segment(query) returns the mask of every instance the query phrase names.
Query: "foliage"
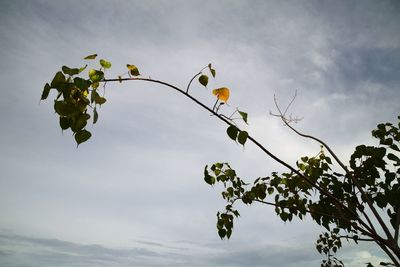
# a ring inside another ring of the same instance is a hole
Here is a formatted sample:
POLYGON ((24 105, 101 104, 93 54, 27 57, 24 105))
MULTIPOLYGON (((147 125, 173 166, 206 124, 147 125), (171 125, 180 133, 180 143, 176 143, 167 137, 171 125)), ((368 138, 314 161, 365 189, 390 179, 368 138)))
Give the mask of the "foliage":
MULTIPOLYGON (((226 203, 225 210, 217 213, 217 231, 220 238, 231 238, 235 219, 241 215, 236 207, 238 202, 248 205, 255 203, 273 206, 277 215, 283 222, 292 221, 295 217, 302 219, 309 215, 315 223, 325 228, 327 232, 321 234, 316 243, 316 250, 327 257, 322 262, 321 266, 345 266, 334 255, 342 246, 342 239, 355 242, 375 242, 386 254, 393 263, 380 263, 384 266, 400 266, 399 230, 400 220, 400 148, 400 124, 382 123, 371 134, 380 141, 378 146, 359 145, 355 149, 347 165, 343 164, 329 146, 318 138, 298 132, 290 123, 299 119, 286 118, 286 113, 295 96, 283 113, 275 100, 279 114, 271 114, 278 117, 293 131, 304 138, 310 138, 321 144, 321 149, 317 155, 301 157, 294 167, 280 159, 239 127, 237 120, 248 124, 248 114, 236 108, 230 116, 225 115, 219 110, 229 99, 230 91, 226 86, 210 91, 217 99, 212 108, 202 103, 189 93, 190 87, 194 79, 198 77, 198 83, 207 88, 209 81, 208 72, 214 79, 217 73, 210 63, 197 73, 190 81, 184 90, 162 81, 142 77, 136 65, 126 64, 128 71, 114 79, 105 79, 105 71, 113 65, 108 60, 100 59, 100 67, 88 69, 88 78, 78 77, 87 67, 76 68, 62 67, 62 71, 56 73, 51 83, 46 84, 42 93, 41 100, 47 99, 51 90, 57 91, 54 103, 54 109, 59 118, 59 123, 62 130, 71 129, 78 145, 90 139, 91 134, 86 128, 88 120, 93 116, 93 123, 97 123, 98 117, 97 107, 107 102, 100 92, 100 83, 105 88, 106 83, 138 80, 161 84, 179 92, 228 125, 227 134, 229 138, 243 146, 250 141, 270 157, 287 168, 288 172, 273 172, 268 176, 260 177, 249 183, 238 177, 236 171, 227 163, 215 163, 204 168, 204 181, 210 185, 222 184, 223 190, 221 194, 226 203), (341 172, 333 171, 340 167, 341 172)), ((84 60, 95 60, 97 55, 86 56, 84 60)))

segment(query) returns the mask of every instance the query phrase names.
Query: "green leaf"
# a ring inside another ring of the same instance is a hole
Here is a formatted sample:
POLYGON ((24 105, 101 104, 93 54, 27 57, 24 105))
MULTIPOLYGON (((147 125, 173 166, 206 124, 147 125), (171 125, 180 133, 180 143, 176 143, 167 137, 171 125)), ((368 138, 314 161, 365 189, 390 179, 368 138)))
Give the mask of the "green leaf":
POLYGON ((91 95, 91 100, 90 98, 91 103, 95 102, 95 100, 99 97, 101 96, 97 93, 97 91, 96 90, 92 90, 91 95))
POLYGON ((128 67, 129 73, 133 76, 140 76, 140 74, 138 68, 134 65, 127 64, 127 69, 128 67))
POLYGON ((199 80, 200 84, 201 84, 206 87, 208 83, 208 76, 204 75, 201 75, 198 80, 199 80))
POLYGON ((93 124, 95 124, 97 122, 98 118, 98 113, 96 107, 95 107, 93 111, 93 124))
POLYGON ((62 66, 62 71, 66 74, 72 76, 78 74, 79 74, 79 70, 78 68, 74 68, 72 69, 66 66, 62 66))
POLYGON ((55 101, 54 108, 57 114, 58 114, 61 116, 70 116, 74 114, 79 112, 79 109, 74 105, 65 101, 55 101))
POLYGON ((87 66, 86 64, 84 67, 78 68, 70 68, 66 66, 62 66, 62 71, 66 74, 71 76, 76 75, 82 72, 87 66))
POLYGON ((69 128, 71 124, 71 119, 66 117, 60 117, 59 123, 62 130, 65 130, 69 128))
POLYGON ((81 130, 87 125, 87 120, 91 117, 87 114, 81 114, 73 119, 73 123, 71 125, 71 129, 73 132, 77 132, 81 130))
POLYGON ((66 80, 64 74, 60 71, 58 72, 57 72, 51 83, 51 88, 57 88, 61 85, 65 84, 66 80))
POLYGON ((232 125, 230 125, 227 129, 227 133, 230 138, 235 141, 236 141, 236 140, 239 130, 236 126, 232 125))
POLYGON ((215 177, 214 177, 210 175, 206 175, 204 178, 205 182, 210 185, 214 185, 215 183, 215 177))
POLYGON ((212 68, 211 63, 208 65, 208 67, 213 77, 214 79, 216 75, 216 73, 215 69, 212 68))
POLYGON ((99 82, 94 82, 96 83, 92 83, 91 85, 93 89, 97 89, 99 86, 99 82))
POLYGON ((41 96, 41 100, 45 100, 48 96, 51 88, 49 84, 47 82, 46 85, 45 84, 44 89, 41 96))
POLYGON ((89 131, 85 130, 81 130, 77 132, 76 133, 74 137, 77 143, 77 146, 82 143, 86 141, 91 137, 91 133, 89 131))
POLYGON ((106 69, 111 68, 112 64, 110 62, 103 59, 100 59, 100 62, 101 66, 105 68, 106 69))
POLYGON ((96 58, 97 56, 97 54, 94 54, 87 56, 83 59, 88 60, 92 60, 96 58))
POLYGON ((86 69, 87 65, 87 64, 83 67, 79 68, 79 73, 78 74, 82 72, 82 71, 86 69))
POLYGON ((247 122, 248 114, 246 112, 240 111, 238 110, 239 113, 245 123, 248 124, 247 122))
POLYGON ((218 234, 222 240, 226 235, 226 230, 224 229, 219 229, 218 232, 218 234))
POLYGON ((90 80, 87 80, 79 77, 75 77, 77 78, 74 78, 74 82, 75 86, 79 88, 79 89, 86 90, 89 88, 92 83, 90 80))
POLYGON ((230 230, 228 230, 226 235, 228 239, 230 239, 232 232, 231 228, 230 230))
POLYGON ((104 73, 102 71, 91 69, 89 72, 89 77, 91 81, 95 83, 96 82, 97 82, 101 81, 104 77, 104 73))
POLYGON ((245 131, 240 131, 238 135, 238 139, 237 137, 239 143, 244 146, 244 145, 246 142, 248 137, 248 133, 245 131))
POLYGON ((106 99, 105 98, 100 96, 97 92, 97 90, 92 90, 91 97, 91 103, 95 102, 97 104, 101 105, 105 103, 106 101, 106 99))
POLYGON ((106 102, 106 99, 103 97, 100 96, 95 99, 96 104, 102 105, 103 104, 106 102))

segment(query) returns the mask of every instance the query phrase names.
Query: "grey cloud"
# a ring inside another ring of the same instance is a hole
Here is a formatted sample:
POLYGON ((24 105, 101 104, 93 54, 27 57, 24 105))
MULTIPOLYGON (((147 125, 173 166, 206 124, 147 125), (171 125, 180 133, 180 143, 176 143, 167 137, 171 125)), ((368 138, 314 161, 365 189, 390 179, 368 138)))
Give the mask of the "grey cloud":
MULTIPOLYGON (((203 165, 218 161, 229 161, 243 176, 264 175, 276 169, 249 145, 243 153, 225 135, 226 128, 211 117, 170 91, 147 84, 112 86, 107 88, 107 104, 101 107, 99 123, 90 127, 94 135, 90 141, 77 150, 69 132, 61 135, 51 100, 37 104, 43 86, 61 65, 80 64, 80 59, 88 53, 97 52, 114 63, 110 75, 118 75, 127 63, 137 64, 145 74, 185 87, 189 79, 205 64, 212 62, 217 69, 217 79, 213 85, 231 87, 231 108, 238 106, 249 113, 250 127, 257 126, 254 117, 262 118, 259 137, 268 136, 264 143, 270 148, 280 137, 281 125, 266 115, 273 106, 273 92, 284 104, 298 88, 298 96, 291 111, 306 118, 296 127, 324 139, 335 148, 348 149, 356 142, 370 141, 368 133, 377 122, 395 119, 399 109, 399 62, 400 36, 397 29, 400 22, 398 1, 197 1, 16 1, 0 1, 2 13, 0 17, 0 75, 3 90, 0 100, 1 139, 1 198, 2 226, 31 233, 48 232, 50 236, 69 236, 75 241, 83 231, 87 240, 112 240, 123 243, 138 231, 148 237, 137 241, 133 248, 116 249, 101 245, 86 245, 60 240, 13 235, 1 237, 0 260, 7 266, 126 266, 130 265, 235 266, 251 262, 255 266, 274 265, 289 266, 294 262, 312 267, 313 255, 297 246, 262 245, 250 248, 249 243, 261 244, 257 229, 275 227, 260 218, 260 213, 250 215, 251 220, 260 223, 246 233, 254 239, 219 244, 209 242, 215 234, 215 211, 222 207, 217 190, 211 190, 202 182, 203 165), (159 237, 161 231, 165 238, 191 240, 183 242, 160 242, 159 237), (194 242, 201 235, 202 242, 194 242)), ((274 150, 284 156, 292 155, 299 139, 294 137, 274 150)), ((191 92, 213 105, 209 90, 194 86, 191 92)), ((281 237, 277 233, 270 242, 281 237)))
POLYGON ((136 264, 146 262, 146 259, 153 258, 162 258, 163 255, 147 249, 141 248, 119 249, 106 247, 99 245, 84 245, 55 239, 35 238, 17 235, 0 234, 0 242, 2 249, 2 257, 0 262, 9 262, 11 266, 16 266, 25 262, 30 262, 29 266, 50 266, 56 264, 59 266, 128 266, 131 264, 136 264))
POLYGON ((187 248, 175 246, 172 246, 165 244, 157 242, 148 241, 142 240, 134 240, 136 243, 150 246, 151 247, 158 247, 170 249, 177 250, 187 250, 187 248))
MULTIPOLYGON (((221 244, 201 244, 197 243, 195 247, 191 245, 180 253, 176 253, 176 247, 153 241, 135 241, 152 249, 140 247, 128 248, 111 248, 99 245, 85 245, 56 239, 36 238, 11 234, 0 234, 0 263, 12 267, 27 265, 32 266, 78 266, 86 267, 97 266, 182 266, 188 265, 193 266, 306 266, 311 263, 316 262, 319 258, 305 249, 288 246, 276 245, 265 245, 248 247, 237 245, 230 250, 222 249, 221 244), (162 252, 156 248, 168 249, 162 252)), ((183 242, 175 242, 178 244, 183 242)))

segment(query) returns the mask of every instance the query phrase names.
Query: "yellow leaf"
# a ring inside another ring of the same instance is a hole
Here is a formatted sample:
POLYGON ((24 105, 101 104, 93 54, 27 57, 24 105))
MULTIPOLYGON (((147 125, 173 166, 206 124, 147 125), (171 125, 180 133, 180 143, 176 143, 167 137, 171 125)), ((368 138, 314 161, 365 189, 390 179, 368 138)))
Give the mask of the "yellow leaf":
POLYGON ((216 89, 215 88, 212 92, 213 94, 217 96, 218 99, 224 102, 227 102, 229 98, 230 94, 230 90, 228 88, 224 87, 216 89))
POLYGON ((139 76, 140 74, 138 68, 134 65, 127 64, 127 67, 129 71, 132 76, 139 76))

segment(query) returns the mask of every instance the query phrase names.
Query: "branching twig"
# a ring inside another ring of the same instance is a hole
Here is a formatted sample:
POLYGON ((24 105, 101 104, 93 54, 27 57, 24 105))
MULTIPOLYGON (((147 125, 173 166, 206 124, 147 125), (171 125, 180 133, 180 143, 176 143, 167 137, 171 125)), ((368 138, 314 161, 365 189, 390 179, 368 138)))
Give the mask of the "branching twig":
POLYGON ((388 238, 391 242, 390 247, 396 242, 393 242, 394 239, 388 228, 374 206, 373 205, 371 200, 369 196, 365 192, 361 186, 358 182, 356 178, 340 160, 336 154, 333 151, 326 143, 319 139, 313 136, 301 133, 294 128, 289 124, 291 122, 285 116, 286 111, 287 113, 288 108, 293 102, 297 95, 297 92, 292 99, 288 106, 285 110, 285 113, 282 113, 277 102, 275 95, 274 94, 274 99, 275 105, 279 113, 280 114, 274 114, 272 115, 280 117, 285 124, 287 126, 293 131, 297 134, 303 137, 312 139, 316 141, 325 147, 329 152, 335 160, 349 176, 360 192, 365 199, 369 207, 388 238))

